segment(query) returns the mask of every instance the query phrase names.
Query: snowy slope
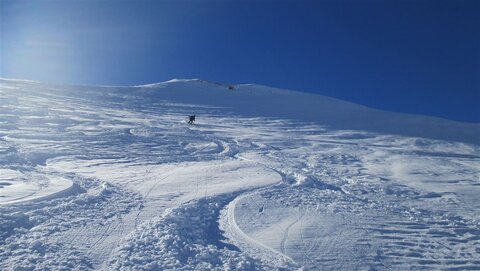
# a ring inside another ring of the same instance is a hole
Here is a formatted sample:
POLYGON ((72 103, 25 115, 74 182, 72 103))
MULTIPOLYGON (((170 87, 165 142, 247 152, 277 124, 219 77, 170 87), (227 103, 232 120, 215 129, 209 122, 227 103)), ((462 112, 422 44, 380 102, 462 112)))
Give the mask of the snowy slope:
POLYGON ((434 118, 381 111, 327 97, 249 84, 236 86, 232 91, 225 85, 198 80, 178 80, 133 87, 104 87, 52 85, 29 81, 0 79, 0 270, 90 269, 119 270, 351 270, 375 269, 480 270, 480 200, 480 126, 434 118), (197 125, 189 126, 184 117, 197 113, 197 125))

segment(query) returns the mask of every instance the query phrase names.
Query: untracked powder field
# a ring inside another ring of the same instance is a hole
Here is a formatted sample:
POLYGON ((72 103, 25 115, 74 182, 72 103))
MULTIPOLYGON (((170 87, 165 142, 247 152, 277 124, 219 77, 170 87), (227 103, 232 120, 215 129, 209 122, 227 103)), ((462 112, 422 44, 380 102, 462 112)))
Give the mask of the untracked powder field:
POLYGON ((0 270, 480 270, 480 125, 457 122, 430 117, 387 112, 323 96, 273 88, 253 84, 227 85, 194 79, 176 79, 161 83, 128 87, 55 85, 31 81, 0 79, 0 270), (195 122, 189 124, 188 115, 196 115, 195 122))

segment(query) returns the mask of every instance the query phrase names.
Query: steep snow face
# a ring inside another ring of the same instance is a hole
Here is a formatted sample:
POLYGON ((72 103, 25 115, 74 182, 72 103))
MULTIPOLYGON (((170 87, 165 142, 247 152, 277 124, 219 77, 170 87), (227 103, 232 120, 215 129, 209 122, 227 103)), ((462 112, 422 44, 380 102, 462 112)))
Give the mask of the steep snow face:
POLYGON ((164 83, 146 85, 139 91, 154 99, 171 100, 188 104, 199 104, 224 107, 228 111, 242 116, 255 117, 270 117, 314 122, 332 129, 354 129, 377 133, 390 134, 465 142, 480 145, 480 124, 470 124, 457 122, 431 117, 415 115, 401 114, 372 109, 359 105, 324 96, 273 88, 254 84, 235 85, 233 90, 229 90, 228 86, 217 83, 212 83, 196 79, 186 80, 175 79, 164 83))
POLYGON ((1 79, 0 84, 0 270, 91 269, 118 270, 286 270, 325 270, 480 269, 480 204, 478 197, 480 190, 480 126, 426 117, 385 112, 326 97, 254 85, 229 86, 195 79, 187 80, 177 79, 162 83, 131 87, 58 86, 26 81, 1 79), (197 124, 186 124, 186 115, 197 114, 197 124))

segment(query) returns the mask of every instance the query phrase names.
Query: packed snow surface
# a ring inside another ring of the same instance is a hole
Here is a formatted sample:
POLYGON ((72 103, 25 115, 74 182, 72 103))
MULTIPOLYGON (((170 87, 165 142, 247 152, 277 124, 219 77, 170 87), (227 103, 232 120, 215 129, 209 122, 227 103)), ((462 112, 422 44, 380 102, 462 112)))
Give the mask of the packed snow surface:
POLYGON ((230 86, 195 79, 187 80, 176 79, 161 83, 131 87, 103 87, 51 85, 29 81, 0 79, 0 270, 357 270, 480 270, 480 126, 434 118, 381 111, 326 97, 250 84, 230 86), (185 117, 196 113, 197 123, 188 125, 185 117))

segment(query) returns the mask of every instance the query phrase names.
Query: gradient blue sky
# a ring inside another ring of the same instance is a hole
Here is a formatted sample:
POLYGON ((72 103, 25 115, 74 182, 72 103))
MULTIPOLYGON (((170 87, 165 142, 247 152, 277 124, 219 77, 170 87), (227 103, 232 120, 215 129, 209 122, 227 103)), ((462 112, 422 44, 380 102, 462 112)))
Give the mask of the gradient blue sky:
POLYGON ((256 83, 323 94, 386 110, 423 114, 464 121, 480 122, 480 1, 474 0, 390 1, 386 0, 290 1, 102 1, 0 1, 0 77, 80 84, 134 85, 168 80, 172 78, 197 78, 228 83, 256 83))

